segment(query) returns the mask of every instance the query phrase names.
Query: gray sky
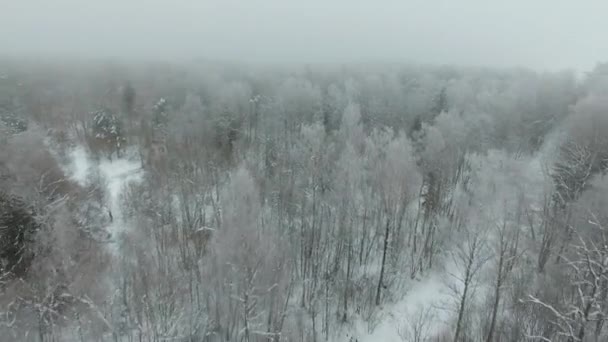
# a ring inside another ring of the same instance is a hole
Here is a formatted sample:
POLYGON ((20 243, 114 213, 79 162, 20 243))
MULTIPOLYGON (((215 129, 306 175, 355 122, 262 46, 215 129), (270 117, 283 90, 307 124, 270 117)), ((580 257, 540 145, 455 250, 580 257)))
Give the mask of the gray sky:
POLYGON ((419 63, 497 66, 525 66, 540 69, 572 68, 589 70, 597 61, 608 61, 608 0, 194 0, 0 0, 0 53, 11 56, 110 57, 160 59, 203 57, 213 59, 269 63, 415 62, 419 63))

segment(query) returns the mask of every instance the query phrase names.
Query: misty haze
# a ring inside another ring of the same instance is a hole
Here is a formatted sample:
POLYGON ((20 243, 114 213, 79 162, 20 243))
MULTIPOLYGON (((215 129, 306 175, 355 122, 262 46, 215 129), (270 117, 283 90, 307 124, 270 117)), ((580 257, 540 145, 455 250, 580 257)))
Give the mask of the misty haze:
POLYGON ((598 0, 460 1, 438 0, 194 0, 18 1, 0 0, 0 342, 168 342, 608 342, 608 75, 608 2, 598 0))

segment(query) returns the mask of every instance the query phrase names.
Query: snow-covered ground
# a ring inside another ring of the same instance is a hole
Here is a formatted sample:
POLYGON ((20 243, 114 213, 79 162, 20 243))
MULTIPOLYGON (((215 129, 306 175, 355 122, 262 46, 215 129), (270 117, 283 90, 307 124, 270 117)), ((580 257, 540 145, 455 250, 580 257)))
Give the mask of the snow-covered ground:
MULTIPOLYGON (((103 159, 98 163, 92 160, 83 146, 79 146, 70 151, 70 163, 66 168, 67 172, 74 181, 83 186, 87 185, 90 180, 90 176, 94 171, 98 171, 104 181, 107 198, 106 206, 113 219, 110 224, 106 227, 107 232, 111 234, 113 240, 127 229, 128 224, 123 219, 123 212, 120 200, 124 191, 129 183, 142 181, 142 172, 140 161, 124 157, 111 160, 103 159)), ((113 253, 117 253, 117 244, 112 243, 109 250, 113 253)))
POLYGON ((77 182, 79 185, 83 186, 87 185, 90 172, 92 165, 91 161, 88 156, 87 152, 83 146, 78 146, 69 153, 70 160, 70 164, 65 169, 66 172, 72 180, 77 182))
MULTIPOLYGON (((384 305, 373 320, 379 322, 369 331, 370 322, 362 319, 356 320, 335 342, 401 342, 415 340, 407 331, 412 329, 412 325, 422 321, 427 322, 418 326, 422 331, 422 336, 436 337, 447 331, 452 332, 455 315, 455 292, 462 291, 463 284, 458 279, 465 271, 447 256, 442 267, 438 267, 418 282, 413 282, 404 297, 395 303, 384 305)), ((485 197, 484 205, 487 223, 500 219, 510 220, 503 216, 506 200, 516 203, 521 200, 532 209, 542 201, 543 185, 545 180, 544 167, 545 161, 539 157, 548 153, 541 154, 532 158, 512 160, 510 156, 499 151, 493 151, 477 160, 485 168, 480 171, 478 183, 482 189, 499 189, 493 192, 501 195, 497 196, 489 190, 485 197)), ((479 304, 490 295, 491 283, 495 276, 492 264, 496 260, 490 259, 479 272, 475 279, 475 290, 467 299, 469 306, 479 304)), ((490 250, 486 253, 492 253, 491 247, 497 238, 492 230, 488 228, 486 239, 490 250)), ((451 248, 458 248, 455 243, 451 248)), ((517 222, 509 221, 515 226, 517 222)))
POLYGON ((448 285, 451 281, 438 272, 428 273, 422 280, 413 282, 411 287, 400 301, 393 304, 384 305, 375 315, 376 324, 362 319, 356 320, 335 342, 398 342, 409 341, 414 325, 418 325, 423 331, 423 336, 432 336, 440 334, 445 328, 453 312, 447 307, 452 299, 448 285), (416 324, 423 321, 423 324, 416 324), (370 323, 375 326, 370 327, 370 323))
POLYGON ((132 182, 139 182, 142 178, 142 172, 140 162, 126 159, 116 159, 112 161, 106 160, 101 161, 98 167, 101 174, 106 181, 106 190, 108 195, 107 206, 111 212, 113 217, 111 224, 107 228, 108 232, 114 236, 118 236, 125 231, 127 225, 123 218, 123 211, 120 202, 121 197, 127 185, 132 182))

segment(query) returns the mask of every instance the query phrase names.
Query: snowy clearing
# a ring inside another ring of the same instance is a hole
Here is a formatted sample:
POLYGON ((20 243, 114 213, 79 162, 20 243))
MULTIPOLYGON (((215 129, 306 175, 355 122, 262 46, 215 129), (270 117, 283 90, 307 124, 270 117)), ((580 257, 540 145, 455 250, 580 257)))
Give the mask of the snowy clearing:
POLYGON ((141 164, 137 161, 126 159, 116 159, 114 160, 102 160, 98 166, 100 173, 106 181, 106 188, 108 196, 107 205, 113 218, 112 223, 107 228, 108 232, 115 238, 126 230, 126 223, 123 219, 122 207, 119 203, 126 185, 132 182, 139 182, 142 178, 141 164))
POLYGON ((446 307, 451 298, 446 279, 437 272, 429 273, 423 280, 413 282, 411 287, 402 299, 393 304, 384 305, 374 316, 377 323, 369 333, 370 322, 359 317, 351 326, 345 327, 344 331, 335 342, 349 342, 353 341, 362 342, 396 342, 409 341, 408 336, 412 331, 412 325, 417 323, 423 319, 426 321, 423 328, 431 336, 441 334, 453 313, 446 307))
MULTIPOLYGON (((69 153, 70 159, 70 163, 66 168, 67 172, 72 180, 76 181, 79 185, 84 186, 88 185, 91 175, 94 171, 98 171, 104 182, 107 199, 105 204, 112 219, 110 224, 105 228, 111 235, 113 242, 116 242, 116 238, 127 229, 128 224, 123 219, 123 214, 120 202, 124 189, 130 182, 141 182, 143 172, 139 161, 125 157, 111 160, 103 159, 98 163, 93 162, 86 150, 83 146, 78 146, 69 153)), ((115 243, 112 243, 110 249, 112 253, 117 253, 117 247, 115 243)))
POLYGON ((88 182, 88 178, 90 173, 91 163, 87 152, 83 146, 78 146, 69 153, 70 159, 70 164, 67 168, 68 173, 71 179, 75 181, 82 186, 86 186, 88 182))

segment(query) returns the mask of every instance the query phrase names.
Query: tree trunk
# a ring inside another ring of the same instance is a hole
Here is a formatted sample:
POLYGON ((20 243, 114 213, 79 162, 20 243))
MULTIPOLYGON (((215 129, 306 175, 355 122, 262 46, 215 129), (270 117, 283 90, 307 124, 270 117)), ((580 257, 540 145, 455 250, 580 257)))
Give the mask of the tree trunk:
POLYGON ((459 340, 463 317, 464 319, 464 314, 466 302, 469 286, 468 281, 465 285, 463 293, 461 297, 458 315, 457 324, 455 333, 453 342, 458 342, 459 340))
POLYGON ((492 311, 491 321, 490 326, 486 340, 486 342, 492 342, 496 323, 497 315, 498 308, 500 300, 500 291, 502 284, 502 279, 504 259, 504 253, 501 249, 501 253, 499 257, 498 273, 494 291, 494 301, 492 311))
POLYGON ((386 258, 387 251, 390 231, 390 221, 387 217, 386 223, 384 240, 383 251, 381 266, 379 280, 376 293, 375 304, 378 305, 380 304, 381 294, 381 290, 383 286, 386 258))

